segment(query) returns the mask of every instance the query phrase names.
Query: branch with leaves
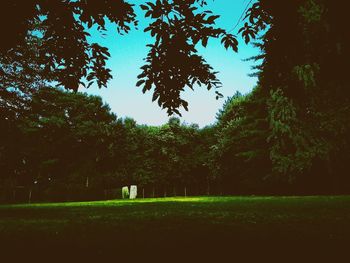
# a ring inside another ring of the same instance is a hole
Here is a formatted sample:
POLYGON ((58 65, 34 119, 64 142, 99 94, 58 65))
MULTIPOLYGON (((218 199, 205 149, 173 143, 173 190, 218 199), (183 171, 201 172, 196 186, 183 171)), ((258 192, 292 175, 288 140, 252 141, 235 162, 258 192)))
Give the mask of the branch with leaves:
POLYGON ((155 38, 154 43, 147 45, 150 49, 145 61, 145 65, 141 67, 142 72, 138 77, 137 86, 141 86, 144 93, 154 88, 153 97, 153 101, 157 101, 160 107, 167 109, 167 113, 170 115, 174 113, 181 115, 178 109, 182 107, 188 111, 188 102, 181 98, 181 93, 187 88, 194 89, 195 85, 204 86, 209 90, 216 89, 216 99, 223 96, 217 89, 221 88, 221 83, 217 77, 217 73, 213 69, 198 52, 196 48, 199 43, 206 48, 209 38, 220 38, 226 49, 231 48, 237 52, 238 43, 235 36, 228 33, 224 30, 215 26, 215 22, 219 15, 213 15, 211 11, 201 9, 206 5, 205 1, 182 1, 176 0, 170 1, 162 0, 158 0, 154 3, 150 2, 140 6, 145 12, 145 17, 152 19, 152 23, 143 31, 148 32, 155 38))

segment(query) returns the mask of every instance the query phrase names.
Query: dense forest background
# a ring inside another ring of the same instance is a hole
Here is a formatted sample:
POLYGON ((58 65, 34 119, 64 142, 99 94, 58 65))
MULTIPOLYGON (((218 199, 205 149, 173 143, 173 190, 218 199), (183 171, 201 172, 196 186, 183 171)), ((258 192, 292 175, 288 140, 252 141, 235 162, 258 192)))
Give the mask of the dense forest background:
MULTIPOLYGON (((139 185, 139 195, 151 196, 227 194, 342 194, 350 192, 349 162, 350 158, 350 90, 348 86, 347 71, 349 67, 349 44, 346 8, 338 1, 316 0, 281 1, 259 0, 247 12, 246 23, 241 31, 246 42, 252 41, 261 49, 261 55, 250 59, 260 61, 253 73, 259 77, 258 85, 248 94, 237 94, 227 99, 214 124, 200 129, 196 124, 182 124, 177 117, 171 117, 168 123, 159 127, 139 125, 131 118, 119 119, 98 96, 90 96, 58 88, 37 86, 42 79, 37 80, 39 75, 30 73, 40 71, 40 63, 31 56, 36 53, 35 45, 28 45, 20 73, 13 66, 15 56, 10 53, 1 56, 0 117, 0 201, 15 201, 28 196, 28 190, 32 200, 39 201, 102 199, 115 197, 117 189, 125 185, 135 184, 139 185), (23 88, 14 88, 15 84, 23 88)), ((179 105, 186 106, 184 101, 179 100, 173 105, 167 105, 169 113, 174 113, 179 105)), ((231 36, 226 34, 223 42, 225 46, 233 45, 231 36)), ((143 74, 139 85, 149 85, 146 90, 151 88, 143 74)), ((167 84, 161 83, 155 89, 165 96, 164 90, 158 90, 167 84)), ((147 60, 152 65, 152 53, 147 60)), ((145 69, 149 75, 151 71, 146 65, 145 69)), ((159 104, 167 104, 167 98, 159 104)), ((38 40, 28 38, 27 42, 38 40)))

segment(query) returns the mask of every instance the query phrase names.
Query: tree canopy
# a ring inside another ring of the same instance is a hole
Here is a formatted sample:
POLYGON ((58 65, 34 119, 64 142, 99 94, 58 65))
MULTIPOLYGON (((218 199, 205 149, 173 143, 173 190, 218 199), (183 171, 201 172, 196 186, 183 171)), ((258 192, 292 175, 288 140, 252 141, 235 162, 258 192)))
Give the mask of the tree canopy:
MULTIPOLYGON (((0 83, 3 89, 22 87, 24 83, 14 82, 9 83, 9 79, 18 74, 25 76, 25 87, 30 78, 31 85, 44 82, 47 86, 55 83, 64 88, 77 91, 80 86, 88 87, 95 83, 100 87, 104 87, 111 78, 110 70, 106 66, 106 61, 110 56, 107 48, 88 41, 89 29, 95 26, 102 35, 106 30, 106 21, 114 24, 120 34, 128 33, 131 27, 136 28, 138 21, 134 9, 135 5, 123 0, 93 1, 80 0, 76 1, 66 0, 43 1, 39 0, 21 1, 6 0, 2 4, 1 18, 0 23, 9 25, 4 33, 7 37, 2 41, 0 49, 1 61, 1 74, 5 78, 0 83)), ((187 110, 188 103, 180 96, 185 88, 194 88, 194 84, 205 85, 208 89, 219 88, 221 84, 212 68, 198 52, 195 47, 199 44, 206 46, 209 38, 220 38, 226 49, 230 47, 236 51, 238 43, 235 36, 215 26, 215 21, 219 16, 214 14, 209 10, 205 10, 206 1, 201 0, 185 1, 171 0, 173 1, 159 0, 152 2, 146 2, 140 5, 145 12, 145 16, 150 18, 151 22, 145 31, 150 33, 155 39, 154 43, 148 45, 150 49, 136 85, 143 87, 143 92, 153 89, 153 101, 157 101, 159 105, 167 110, 169 114, 178 113, 181 106, 187 110)), ((220 93, 216 91, 218 98, 220 93)))
MULTIPOLYGON (((105 17, 115 24, 122 33, 137 24, 132 5, 122 1, 66 1, 25 1, 19 11, 20 1, 5 1, 2 19, 9 15, 14 29, 1 44, 0 69, 0 169, 3 200, 9 200, 12 192, 18 186, 36 190, 38 200, 64 200, 94 198, 106 198, 108 190, 127 184, 136 183, 145 189, 148 196, 195 194, 288 194, 350 193, 350 181, 348 165, 350 158, 350 96, 346 72, 349 61, 349 41, 347 35, 346 10, 335 1, 319 0, 280 1, 268 0, 250 1, 246 13, 244 26, 238 31, 247 43, 252 41, 262 52, 251 59, 259 62, 252 73, 258 77, 258 85, 248 94, 237 93, 227 99, 217 116, 217 121, 209 127, 200 128, 194 124, 188 125, 173 117, 164 125, 157 127, 137 124, 132 118, 118 118, 100 98, 74 91, 87 80, 87 87, 95 80, 99 86, 105 86, 110 76, 105 62, 109 55, 105 48, 87 41, 87 29, 95 25, 102 33, 105 29, 105 17), (59 89, 51 87, 58 82, 59 89)), ((209 38, 221 38, 224 47, 237 51, 237 41, 235 36, 214 25, 217 15, 205 10, 205 1, 157 1, 140 4, 146 15, 152 21, 146 29, 154 38, 137 84, 145 92, 153 88, 153 99, 170 114, 177 113, 179 107, 187 108, 187 102, 180 97, 185 88, 194 88, 195 84, 205 85, 209 89, 221 86, 214 70, 197 52, 196 45, 206 46, 209 38)))

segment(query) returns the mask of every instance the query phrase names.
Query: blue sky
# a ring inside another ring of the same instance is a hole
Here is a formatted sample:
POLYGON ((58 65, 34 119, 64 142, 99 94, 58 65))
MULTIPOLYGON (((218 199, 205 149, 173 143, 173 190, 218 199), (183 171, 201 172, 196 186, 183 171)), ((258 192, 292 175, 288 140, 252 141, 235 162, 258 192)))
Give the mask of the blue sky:
MULTIPOLYGON (((136 88, 137 76, 141 72, 140 68, 143 64, 143 58, 147 56, 148 49, 145 45, 153 42, 152 36, 142 31, 147 25, 142 10, 136 5, 135 9, 139 20, 139 30, 134 30, 123 36, 117 34, 115 26, 108 24, 106 36, 102 36, 96 32, 92 32, 92 41, 97 42, 104 46, 108 47, 111 57, 108 62, 108 66, 112 71, 113 78, 108 84, 108 88, 98 89, 95 85, 86 90, 80 90, 89 94, 100 95, 118 117, 133 117, 139 124, 158 125, 166 123, 169 117, 166 112, 159 107, 157 103, 152 103, 152 91, 143 94, 140 88, 136 88)), ((207 48, 198 47, 199 52, 215 70, 219 72, 218 76, 224 86, 219 91, 224 95, 223 99, 216 100, 214 90, 208 91, 203 87, 198 87, 193 91, 189 89, 183 93, 183 97, 189 102, 189 111, 181 110, 182 116, 180 121, 188 123, 197 123, 201 127, 215 122, 215 116, 227 97, 233 95, 237 90, 243 93, 248 93, 255 85, 258 80, 247 75, 252 72, 251 68, 253 62, 245 62, 241 60, 258 54, 258 50, 249 45, 245 45, 240 37, 239 53, 234 53, 232 50, 228 51, 221 45, 219 40, 209 40, 207 48)), ((235 25, 249 1, 245 0, 208 0, 208 9, 221 16, 216 21, 216 25, 229 30, 235 25)), ((144 1, 134 1, 132 3, 143 3, 144 1)), ((237 33, 237 29, 231 33, 237 33)))

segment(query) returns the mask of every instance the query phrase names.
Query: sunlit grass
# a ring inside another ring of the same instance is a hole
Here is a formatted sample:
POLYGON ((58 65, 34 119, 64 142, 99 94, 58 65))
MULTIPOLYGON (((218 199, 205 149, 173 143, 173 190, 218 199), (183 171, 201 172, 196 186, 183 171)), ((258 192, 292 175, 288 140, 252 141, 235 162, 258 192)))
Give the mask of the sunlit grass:
POLYGON ((269 196, 203 196, 195 197, 141 198, 134 200, 115 200, 88 202, 72 202, 4 205, 0 205, 0 246, 4 244, 9 249, 20 247, 31 250, 46 247, 53 248, 59 246, 69 250, 74 248, 85 249, 93 246, 99 251, 107 253, 117 247, 125 249, 138 246, 138 250, 155 247, 167 247, 183 245, 200 248, 205 247, 218 248, 249 243, 252 247, 254 242, 260 246, 272 242, 284 244, 290 242, 309 246, 317 241, 324 241, 334 243, 346 240, 350 242, 350 196, 306 196, 302 197, 294 196, 279 197, 269 196))
POLYGON ((325 202, 333 200, 345 201, 350 200, 350 196, 209 196, 187 197, 179 196, 177 197, 146 198, 139 198, 131 200, 129 199, 121 199, 98 201, 69 202, 45 203, 32 203, 14 204, 0 205, 0 209, 9 208, 20 208, 43 207, 65 207, 88 206, 120 206, 137 204, 148 203, 168 203, 187 202, 210 203, 215 202, 219 204, 229 202, 237 203, 242 202, 270 202, 274 203, 285 202, 318 202, 322 201, 325 202))
POLYGON ((119 206, 136 204, 141 203, 145 203, 168 202, 205 202, 217 200, 217 198, 199 197, 167 197, 163 198, 142 198, 130 200, 131 199, 121 199, 101 201, 95 201, 73 202, 69 202, 47 203, 33 203, 29 204, 25 203, 24 204, 20 204, 0 205, 0 209, 5 207, 10 208, 10 207, 17 208, 22 208, 27 207, 25 208, 36 207, 63 207, 72 206, 70 207, 79 206, 119 206))

